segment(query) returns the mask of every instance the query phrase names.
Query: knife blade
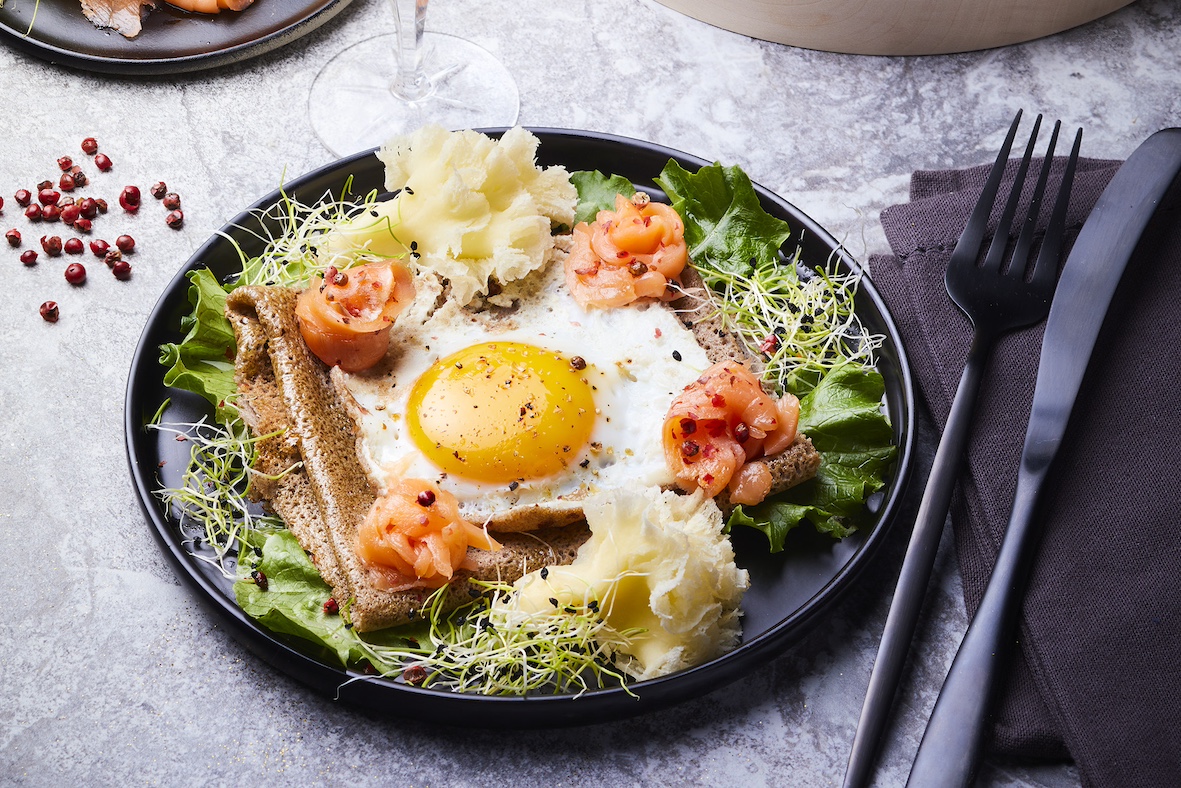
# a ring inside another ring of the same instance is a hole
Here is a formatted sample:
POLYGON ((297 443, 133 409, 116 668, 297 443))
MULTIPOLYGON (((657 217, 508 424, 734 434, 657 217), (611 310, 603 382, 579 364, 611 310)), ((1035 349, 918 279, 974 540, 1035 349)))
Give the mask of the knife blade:
POLYGON ((1046 324, 1029 422, 1020 465, 1013 508, 995 566, 980 605, 961 644, 941 690, 915 758, 907 785, 917 788, 970 785, 973 779, 988 718, 988 707, 1006 657, 1011 648, 1039 533, 1034 515, 1041 490, 1061 444, 1106 314, 1138 241, 1181 170, 1181 129, 1164 129, 1147 138, 1116 172, 1085 222, 1066 261, 1046 324))

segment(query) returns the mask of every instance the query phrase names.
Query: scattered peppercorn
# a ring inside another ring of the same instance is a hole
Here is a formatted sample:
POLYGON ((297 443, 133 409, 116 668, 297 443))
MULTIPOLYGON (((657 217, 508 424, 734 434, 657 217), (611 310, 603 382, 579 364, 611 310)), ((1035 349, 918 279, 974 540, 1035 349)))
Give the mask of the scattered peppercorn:
POLYGON ((80 217, 74 221, 74 229, 79 232, 88 233, 92 230, 92 223, 90 219, 82 217, 80 217))
POLYGON ((59 220, 61 209, 55 204, 42 206, 42 219, 49 222, 54 222, 59 220))
POLYGON ((108 249, 104 255, 104 262, 108 267, 112 267, 117 262, 121 261, 123 257, 122 253, 117 249, 108 249))
POLYGON ((31 201, 32 197, 31 193, 26 189, 19 189, 14 193, 14 198, 18 204, 22 207, 28 206, 31 201))
POLYGON ((71 263, 65 270, 64 275, 66 280, 71 284, 76 286, 84 283, 86 279, 87 273, 85 267, 79 263, 71 263))
POLYGON ((38 192, 45 189, 51 189, 53 185, 52 181, 48 180, 43 180, 37 184, 37 190, 38 192))
POLYGON ((423 684, 429 676, 428 672, 424 666, 417 664, 406 667, 403 672, 403 677, 406 682, 415 685, 423 684))
POLYGON ((130 253, 135 247, 135 241, 130 235, 120 235, 116 240, 115 244, 120 251, 126 253, 130 253))
POLYGON ((25 266, 31 266, 36 264, 38 255, 36 251, 30 249, 22 253, 19 259, 25 266))
POLYGON ((38 200, 41 205, 45 205, 56 204, 60 199, 61 194, 50 187, 40 188, 38 195, 38 200))
POLYGON ((167 185, 162 181, 153 185, 149 190, 151 195, 158 200, 162 199, 167 193, 167 185))
POLYGON ((84 245, 81 239, 75 237, 64 240, 63 248, 66 253, 72 255, 76 255, 81 254, 84 250, 84 245))
POLYGON ((124 260, 119 260, 112 265, 112 271, 116 279, 123 281, 130 279, 132 270, 130 264, 124 260))
POLYGON ((109 249, 109 243, 101 239, 97 239, 89 242, 89 248, 95 257, 102 258, 106 255, 109 249))
POLYGON ((67 225, 73 225, 80 216, 82 214, 79 206, 75 204, 71 204, 61 208, 60 218, 63 223, 67 225))
POLYGON ((63 191, 69 192, 75 188, 76 184, 73 176, 67 173, 63 173, 59 180, 59 188, 63 191))
POLYGON ((433 505, 436 500, 436 496, 434 492, 430 490, 424 490, 417 495, 417 502, 420 506, 429 507, 433 505))
POLYGON ((47 301, 42 303, 39 309, 40 316, 47 322, 54 323, 58 321, 60 315, 57 303, 53 301, 47 301))
POLYGON ((255 570, 251 571, 251 576, 256 585, 263 591, 268 590, 268 581, 266 575, 260 570, 255 570))
POLYGON ((571 367, 576 370, 581 370, 586 369, 587 363, 583 357, 579 356, 573 356, 570 361, 571 367))
POLYGON ((84 217, 90 219, 95 218, 98 212, 98 206, 94 198, 87 197, 82 199, 79 204, 80 214, 84 217))
POLYGON ((58 236, 42 236, 40 240, 40 244, 48 256, 55 257, 61 254, 63 248, 62 239, 58 236))
POLYGON ((183 213, 180 209, 172 211, 165 216, 165 221, 168 226, 173 229, 179 229, 182 227, 184 219, 183 213))
POLYGON ((73 163, 72 159, 68 156, 63 156, 57 159, 57 163, 61 171, 65 172, 65 171, 69 170, 73 163))
POLYGON ((335 615, 339 613, 339 604, 334 598, 329 597, 322 606, 323 611, 325 615, 335 615))
POLYGON ((140 205, 141 199, 140 190, 134 186, 126 186, 121 193, 119 199, 119 204, 125 211, 133 213, 137 211, 140 205))
POLYGON ((179 195, 174 192, 168 192, 163 199, 163 206, 170 210, 178 209, 181 205, 181 200, 179 195))
POLYGON ((94 156, 94 161, 99 170, 104 172, 109 171, 112 167, 112 161, 106 154, 100 153, 94 156))
POLYGON ((82 171, 69 173, 72 179, 75 187, 80 188, 89 184, 88 178, 82 171))
POLYGON ((106 200, 101 198, 94 198, 95 205, 100 213, 105 214, 108 212, 108 204, 106 200))
POLYGON ((86 137, 81 143, 81 150, 88 155, 92 155, 98 151, 98 144, 96 139, 92 137, 86 137))
POLYGON ((742 422, 739 422, 734 428, 734 439, 740 444, 744 444, 749 439, 750 435, 749 426, 742 422))
POLYGON ((17 247, 21 244, 22 238, 21 233, 15 228, 6 232, 5 237, 10 246, 17 247))
POLYGON ((32 203, 27 206, 24 212, 25 217, 30 221, 37 222, 42 219, 42 210, 40 204, 32 203))

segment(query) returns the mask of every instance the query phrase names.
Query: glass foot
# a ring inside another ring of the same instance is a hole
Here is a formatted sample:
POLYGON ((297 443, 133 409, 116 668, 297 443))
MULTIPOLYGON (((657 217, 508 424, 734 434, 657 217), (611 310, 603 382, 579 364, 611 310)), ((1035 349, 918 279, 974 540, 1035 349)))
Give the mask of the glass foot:
POLYGON ((367 39, 344 50, 325 65, 315 79, 307 102, 313 132, 332 153, 340 157, 379 146, 392 138, 432 123, 451 130, 493 126, 511 126, 518 120, 519 94, 511 74, 491 53, 470 41, 446 34, 426 32, 423 41, 425 71, 432 84, 426 96, 414 101, 403 100, 391 90, 396 70, 397 35, 386 34, 367 39))

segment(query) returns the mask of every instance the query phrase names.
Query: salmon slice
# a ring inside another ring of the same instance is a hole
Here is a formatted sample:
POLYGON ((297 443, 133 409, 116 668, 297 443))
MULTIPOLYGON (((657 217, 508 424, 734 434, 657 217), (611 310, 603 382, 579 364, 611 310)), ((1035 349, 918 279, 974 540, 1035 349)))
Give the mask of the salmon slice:
POLYGON ((129 39, 134 38, 141 32, 143 18, 148 10, 155 7, 153 0, 81 0, 82 12, 95 27, 114 30, 129 39))

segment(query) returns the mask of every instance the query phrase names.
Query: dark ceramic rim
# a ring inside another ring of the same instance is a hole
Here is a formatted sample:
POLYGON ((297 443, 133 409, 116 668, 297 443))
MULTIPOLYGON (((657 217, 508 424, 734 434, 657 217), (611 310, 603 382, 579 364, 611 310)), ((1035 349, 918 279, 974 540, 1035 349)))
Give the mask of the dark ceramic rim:
MULTIPOLYGON (((125 406, 125 435, 131 475, 140 503, 158 541, 179 576, 195 590, 199 599, 214 610, 241 643, 282 671, 330 697, 386 714, 468 726, 532 727, 587 724, 631 717, 701 695, 736 679, 779 654, 813 627, 870 563, 895 520, 909 476, 913 446, 914 400, 910 370, 900 337, 883 301, 866 276, 861 280, 855 308, 869 329, 886 337, 878 362, 887 384, 887 402, 898 448, 898 458, 872 525, 848 539, 857 541, 849 558, 810 599, 781 620, 716 660, 675 674, 630 686, 638 699, 615 687, 573 696, 490 697, 426 689, 333 667, 260 627, 243 612, 209 570, 181 544, 177 526, 153 495, 160 455, 155 438, 141 426, 157 411, 164 396, 178 394, 162 386, 157 347, 162 338, 178 339, 177 320, 186 308, 187 274, 221 252, 228 241, 216 234, 193 256, 170 283, 151 314, 132 361, 125 406)), ((677 159, 685 167, 701 167, 709 162, 666 147, 607 134, 547 128, 533 128, 540 140, 539 161, 546 165, 548 150, 585 151, 595 161, 617 158, 677 159)), ((380 186, 380 164, 369 150, 318 169, 284 186, 285 195, 302 194, 305 202, 340 187, 346 176, 363 173, 378 185, 359 183, 358 194, 380 186)), ((795 232, 826 248, 848 270, 861 273, 860 267, 822 227, 786 201, 755 184, 765 208, 789 220, 795 232)), ((226 225, 221 232, 232 235, 252 220, 250 210, 265 208, 281 198, 277 189, 226 225)))
MULTIPOLYGON (((152 42, 154 18, 150 14, 169 15, 167 36, 179 39, 173 55, 166 52, 151 56, 136 56, 134 42, 123 42, 117 32, 96 30, 74 4, 68 15, 55 9, 52 16, 42 7, 28 35, 28 8, 38 0, 9 0, 7 9, 0 9, 0 38, 15 48, 50 63, 88 71, 119 75, 162 75, 186 73, 216 68, 236 63, 273 51, 319 28, 346 8, 352 0, 257 0, 259 7, 252 6, 241 13, 267 14, 267 3, 295 3, 278 22, 264 16, 234 18, 234 12, 224 12, 216 16, 190 14, 171 7, 150 12, 146 28, 135 41, 152 42), (174 34, 172 28, 177 25, 189 25, 182 34, 174 34), (63 45, 61 41, 72 36, 78 39, 77 43, 63 45), (104 38, 93 38, 99 32, 104 38)), ((58 0, 39 0, 48 4, 58 0)))

